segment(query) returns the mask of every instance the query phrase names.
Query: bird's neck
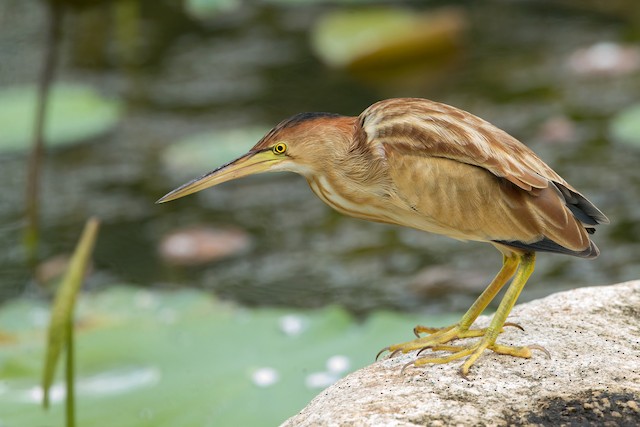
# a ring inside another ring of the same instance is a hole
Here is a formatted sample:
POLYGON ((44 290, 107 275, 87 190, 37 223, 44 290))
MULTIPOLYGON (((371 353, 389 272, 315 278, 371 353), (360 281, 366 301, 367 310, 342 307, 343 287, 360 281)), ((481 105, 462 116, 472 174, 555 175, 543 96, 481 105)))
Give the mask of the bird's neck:
POLYGON ((357 117, 341 117, 333 131, 327 131, 327 137, 338 138, 349 138, 340 143, 324 144, 332 152, 324 154, 323 159, 305 176, 313 192, 328 205, 344 214, 373 221, 392 222, 383 216, 379 205, 386 197, 389 187, 389 179, 382 166, 385 159, 366 141, 366 136, 357 125, 357 117))

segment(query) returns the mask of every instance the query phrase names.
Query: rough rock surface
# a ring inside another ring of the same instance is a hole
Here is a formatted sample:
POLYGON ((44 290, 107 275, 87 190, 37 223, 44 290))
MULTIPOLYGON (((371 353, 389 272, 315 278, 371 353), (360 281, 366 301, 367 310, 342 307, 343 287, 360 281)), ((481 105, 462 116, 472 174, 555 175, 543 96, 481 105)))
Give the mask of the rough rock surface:
MULTIPOLYGON (((585 425, 640 426, 640 280, 611 286, 584 288, 557 294, 514 307, 509 320, 524 326, 526 333, 510 327, 499 337, 499 342, 519 345, 540 344, 552 353, 550 361, 541 353, 536 351, 531 359, 518 359, 487 352, 471 369, 468 381, 457 373, 461 362, 407 369, 401 374, 401 367, 414 358, 416 354, 402 355, 380 361, 351 374, 324 391, 299 413, 285 422, 283 426, 337 426, 540 425, 585 425)), ((489 318, 484 315, 476 324, 487 325, 489 318)))

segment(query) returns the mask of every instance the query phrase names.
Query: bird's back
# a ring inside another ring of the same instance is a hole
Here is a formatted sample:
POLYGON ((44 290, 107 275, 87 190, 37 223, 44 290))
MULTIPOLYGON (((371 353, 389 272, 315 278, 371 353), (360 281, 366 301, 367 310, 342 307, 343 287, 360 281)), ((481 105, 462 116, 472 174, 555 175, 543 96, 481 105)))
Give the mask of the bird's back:
POLYGON ((609 222, 605 215, 546 164, 531 150, 505 132, 469 113, 450 106, 422 99, 408 98, 382 101, 371 106, 359 116, 359 134, 354 140, 383 165, 390 182, 386 210, 396 223, 461 239, 487 241, 522 250, 559 252, 584 257, 597 257, 598 250, 589 237, 597 224, 609 222))

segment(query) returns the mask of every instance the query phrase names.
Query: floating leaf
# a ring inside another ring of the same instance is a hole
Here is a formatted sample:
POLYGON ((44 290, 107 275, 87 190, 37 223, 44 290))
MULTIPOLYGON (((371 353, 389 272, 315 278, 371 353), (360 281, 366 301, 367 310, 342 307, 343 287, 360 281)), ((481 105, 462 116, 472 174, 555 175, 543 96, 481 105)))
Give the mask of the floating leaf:
POLYGON ((610 124, 610 130, 614 138, 615 138, 621 142, 637 146, 640 146, 640 104, 636 104, 620 112, 614 117, 610 124))
MULTIPOLYGON (((62 145, 80 142, 103 134, 115 125, 120 115, 120 107, 117 101, 104 98, 93 89, 87 86, 71 84, 56 84, 51 91, 45 129, 45 144, 50 145, 62 145)), ((0 90, 0 152, 26 150, 30 145, 32 137, 36 100, 36 87, 34 85, 9 87, 0 90)))
POLYGON ((459 10, 451 9, 422 14, 408 10, 395 8, 376 8, 370 9, 341 10, 327 14, 318 21, 312 33, 312 43, 315 51, 322 60, 332 67, 367 70, 378 67, 398 66, 450 53, 459 44, 458 40, 464 27, 464 17, 459 10))
MULTIPOLYGON (((316 4, 320 3, 321 4, 336 3, 335 1, 325 0, 263 0, 264 2, 269 4, 284 5, 299 6, 316 4)), ((360 4, 364 3, 368 4, 379 3, 383 3, 385 0, 341 0, 340 3, 345 4, 360 4)))
POLYGON ((188 14, 195 18, 204 20, 216 17, 221 13, 232 11, 238 8, 241 4, 240 0, 186 0, 185 7, 188 14))
POLYGON ((195 135, 175 143, 167 147, 162 154, 162 161, 169 174, 180 182, 184 180, 209 171, 240 156, 245 153, 262 138, 268 129, 264 128, 245 128, 217 132, 213 132, 195 135))
MULTIPOLYGON (((92 295, 82 295, 78 301, 76 343, 78 425, 85 426, 108 424, 123 427, 169 425, 188 427, 215 426, 275 426, 298 411, 324 387, 349 372, 371 363, 379 349, 389 344, 412 338, 412 329, 415 323, 441 325, 457 321, 452 316, 437 319, 386 312, 374 314, 363 322, 357 322, 342 309, 300 310, 263 308, 251 310, 216 301, 204 292, 194 290, 152 291, 129 287, 114 287, 92 295)), ((40 317, 43 309, 41 304, 18 300, 0 308, 0 325, 17 325, 10 330, 15 343, 0 344, 0 376, 3 380, 0 390, 0 425, 29 427, 63 424, 62 388, 54 383, 50 412, 38 411, 38 359, 42 357, 40 317)))
POLYGON ((43 403, 46 408, 49 404, 49 392, 53 380, 58 359, 60 354, 69 341, 70 328, 73 323, 73 316, 76 297, 83 282, 87 268, 90 262, 97 235, 99 224, 98 219, 92 218, 87 223, 71 260, 66 274, 57 292, 53 305, 49 327, 48 338, 43 375, 43 403))

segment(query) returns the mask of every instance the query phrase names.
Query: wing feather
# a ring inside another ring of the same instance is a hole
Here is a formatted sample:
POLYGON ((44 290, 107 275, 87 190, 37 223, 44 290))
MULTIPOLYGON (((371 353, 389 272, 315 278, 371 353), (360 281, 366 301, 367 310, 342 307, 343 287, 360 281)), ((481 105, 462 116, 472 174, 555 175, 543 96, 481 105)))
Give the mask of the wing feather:
POLYGON ((488 122, 470 113, 448 105, 420 98, 397 98, 378 102, 366 109, 359 117, 361 127, 365 132, 367 140, 381 145, 385 149, 391 149, 397 152, 414 155, 418 153, 431 157, 442 157, 483 168, 495 175, 509 181, 523 190, 534 193, 551 185, 556 187, 576 217, 586 224, 591 225, 610 222, 602 212, 572 187, 529 148, 507 133, 488 122))
POLYGON ((361 124, 369 139, 392 145, 395 150, 411 152, 421 151, 430 156, 437 157, 444 157, 485 168, 495 175, 507 179, 524 190, 530 191, 534 188, 547 188, 549 180, 559 182, 568 186, 564 180, 541 160, 533 151, 505 132, 476 116, 451 106, 419 98, 388 99, 374 104, 361 114, 361 124))

